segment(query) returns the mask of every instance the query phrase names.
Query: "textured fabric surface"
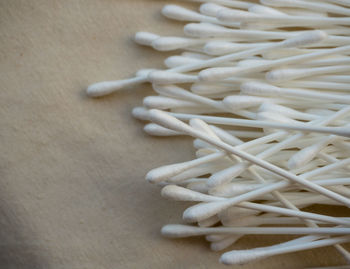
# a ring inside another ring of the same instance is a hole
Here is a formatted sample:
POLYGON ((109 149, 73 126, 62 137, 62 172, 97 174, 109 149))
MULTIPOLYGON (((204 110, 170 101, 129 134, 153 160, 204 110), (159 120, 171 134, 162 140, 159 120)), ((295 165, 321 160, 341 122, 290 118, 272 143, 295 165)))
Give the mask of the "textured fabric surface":
MULTIPOLYGON (((141 104, 143 97, 152 93, 149 86, 145 85, 107 97, 94 100, 86 98, 83 91, 89 83, 132 76, 134 71, 141 68, 160 67, 165 55, 134 44, 131 39, 137 30, 147 30, 162 34, 180 34, 182 24, 166 20, 160 16, 159 11, 163 4, 177 1, 137 0, 21 0, 0 0, 0 151, 0 268, 230 268, 217 264, 220 254, 210 251, 207 243, 202 239, 169 240, 161 237, 159 231, 163 224, 180 222, 182 212, 188 205, 165 200, 160 197, 159 188, 144 181, 144 175, 150 169, 164 164, 191 159, 193 155, 191 140, 184 138, 156 139, 142 133, 143 124, 133 119, 130 112, 133 107, 141 104)), ((332 247, 319 250, 280 256, 239 268, 299 268, 308 266, 341 264, 341 257, 332 247)), ((236 246, 243 248, 275 243, 288 237, 255 236, 247 238, 236 246)))

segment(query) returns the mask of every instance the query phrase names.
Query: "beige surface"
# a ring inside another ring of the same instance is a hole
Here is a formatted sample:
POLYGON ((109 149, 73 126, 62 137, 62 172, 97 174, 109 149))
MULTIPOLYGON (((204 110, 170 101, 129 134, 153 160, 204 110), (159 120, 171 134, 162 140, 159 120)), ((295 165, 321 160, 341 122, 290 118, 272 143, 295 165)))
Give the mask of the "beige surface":
MULTIPOLYGON (((155 139, 142 133, 142 123, 132 119, 130 112, 133 107, 141 104, 143 96, 151 93, 149 86, 143 85, 136 90, 125 91, 107 98, 92 101, 84 96, 83 89, 89 84, 97 81, 128 77, 139 68, 160 67, 164 55, 136 45, 131 41, 132 34, 139 30, 149 30, 164 34, 181 33, 181 25, 162 18, 158 13, 163 3, 175 1, 137 0, 90 0, 56 1, 0 0, 0 7, 0 146, 1 150, 0 163, 1 214, 0 223, 0 268, 228 268, 217 264, 218 254, 210 251, 206 242, 201 239, 171 240, 163 239, 159 234, 160 227, 165 223, 179 222, 185 204, 162 200, 159 194, 159 188, 144 182, 145 171, 160 165, 192 158, 191 139, 155 139)), ((341 258, 331 247, 313 252, 311 251, 278 257, 240 268, 299 268, 303 266, 341 264, 341 258)), ((273 243, 272 237, 250 237, 238 245, 244 247, 273 243)))

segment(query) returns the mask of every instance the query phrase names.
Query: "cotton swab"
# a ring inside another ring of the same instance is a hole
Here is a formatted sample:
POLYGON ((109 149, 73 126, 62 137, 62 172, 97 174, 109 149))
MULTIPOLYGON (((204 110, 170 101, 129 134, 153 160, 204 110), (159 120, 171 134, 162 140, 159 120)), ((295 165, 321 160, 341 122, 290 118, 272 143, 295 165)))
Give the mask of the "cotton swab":
MULTIPOLYGON (((306 34, 304 33, 290 38, 281 42, 277 42, 268 46, 260 48, 256 48, 238 53, 234 54, 231 54, 216 58, 203 61, 203 62, 186 65, 171 69, 167 70, 170 72, 185 72, 189 71, 203 68, 215 64, 230 61, 244 57, 256 55, 257 54, 269 50, 282 47, 291 47, 303 45, 311 43, 317 43, 326 38, 326 34, 321 31, 312 31, 306 34)), ((144 76, 140 76, 134 78, 116 81, 111 81, 101 82, 94 84, 90 85, 87 90, 87 94, 92 97, 97 97, 112 93, 113 92, 125 87, 134 85, 148 81, 148 77, 144 76)))
POLYGON ((319 11, 329 12, 337 14, 345 15, 349 16, 350 14, 350 9, 331 4, 321 3, 320 2, 316 3, 315 3, 311 1, 302 1, 296 0, 292 2, 291 1, 277 0, 261 0, 260 2, 265 5, 276 7, 296 7, 319 11))
POLYGON ((249 250, 243 250, 239 251, 235 250, 223 254, 220 259, 220 262, 226 264, 226 265, 241 264, 245 263, 259 259, 281 254, 286 253, 305 250, 320 247, 328 246, 336 244, 345 243, 350 241, 350 236, 343 236, 341 237, 337 237, 328 239, 318 240, 290 246, 286 247, 282 247, 278 248, 278 247, 270 249, 268 248, 260 248, 249 250))
MULTIPOLYGON (((293 32, 274 31, 260 30, 256 30, 234 29, 208 23, 190 23, 184 26, 184 31, 185 35, 190 37, 205 38, 230 38, 234 41, 259 41, 278 40, 291 38, 304 33, 307 31, 293 32)), ((350 39, 347 37, 333 36, 328 38, 330 42, 342 44, 350 39)), ((300 46, 305 46, 305 44, 301 44, 300 46)), ((326 33, 325 31, 322 32, 326 33)))
POLYGON ((300 68, 298 69, 294 68, 294 69, 290 68, 286 69, 286 68, 282 69, 272 70, 266 73, 266 79, 271 82, 278 82, 297 79, 307 77, 326 74, 339 73, 350 71, 350 65, 346 65, 342 66, 341 65, 337 66, 322 67, 308 68, 300 68))
POLYGON ((327 100, 341 103, 346 104, 350 104, 350 96, 346 95, 342 95, 324 92, 319 92, 310 90, 282 88, 265 83, 259 82, 247 82, 241 84, 241 92, 244 94, 270 96, 279 96, 277 97, 286 96, 299 97, 313 99, 327 100))
MULTIPOLYGON (((224 197, 228 198, 237 195, 248 192, 260 187, 267 186, 264 184, 250 184, 236 183, 232 182, 234 183, 230 183, 223 185, 221 185, 215 188, 209 189, 209 193, 216 196, 224 197)), ((314 180, 314 183, 324 186, 331 185, 329 186, 336 185, 349 185, 350 183, 350 179, 348 178, 336 178, 332 179, 328 179, 314 180)), ((268 184, 270 183, 265 183, 268 184)))
MULTIPOLYGON (((275 198, 281 202, 281 204, 282 204, 288 208, 298 211, 299 211, 299 209, 279 192, 273 190, 272 194, 275 198)), ((227 246, 227 244, 231 243, 236 240, 236 238, 226 240, 219 244, 212 246, 214 248, 218 248, 227 246)), ((344 250, 340 245, 336 245, 337 249, 340 249, 340 251, 348 260, 350 256, 349 253, 344 250)), ((266 183, 266 181, 258 174, 253 170, 250 168, 251 171, 257 178, 261 183, 266 183)), ((306 224, 311 227, 319 227, 315 223, 308 220, 305 220, 306 224)), ((256 156, 258 156, 262 155, 260 154, 256 156)))
POLYGON ((320 81, 311 81, 298 80, 294 81, 288 81, 288 83, 283 83, 285 82, 279 83, 275 83, 281 86, 287 86, 294 88, 319 89, 322 90, 328 90, 336 92, 337 91, 346 91, 346 92, 350 91, 350 85, 347 83, 326 82, 320 81))
MULTIPOLYGON (((174 224, 163 226, 162 231, 162 235, 172 238, 180 238, 192 236, 197 236, 209 234, 226 234, 230 233, 235 234, 296 234, 325 234, 340 235, 349 234, 350 228, 325 228, 323 227, 317 228, 283 227, 274 228, 266 227, 225 227, 211 228, 197 227, 184 225, 174 224)), ((350 240, 349 236, 345 237, 350 240)))
POLYGON ((196 150, 194 158, 153 169, 145 176, 147 180, 162 187, 162 197, 198 203, 187 208, 183 213, 183 221, 195 223, 197 227, 185 225, 166 225, 161 232, 171 237, 181 237, 205 235, 212 250, 219 251, 229 247, 247 234, 306 234, 298 238, 272 246, 248 250, 224 253, 220 260, 224 264, 239 264, 275 255, 329 245, 333 245, 350 265, 350 255, 339 243, 350 242, 350 217, 334 217, 321 211, 317 213, 307 212, 310 205, 350 206, 350 180, 347 176, 350 170, 349 88, 350 18, 350 4, 343 0, 261 0, 259 4, 255 1, 217 0, 187 0, 202 3, 199 12, 175 5, 166 5, 161 12, 165 17, 180 21, 194 22, 184 26, 184 36, 162 36, 149 32, 138 32, 134 37, 136 43, 161 51, 181 50, 180 54, 168 57, 164 62, 168 70, 142 69, 135 73, 135 77, 118 81, 106 81, 90 85, 87 90, 88 95, 95 97, 106 95, 123 88, 146 82, 151 83, 158 96, 148 96, 143 99, 143 107, 135 107, 132 112, 135 118, 145 121, 152 121, 144 126, 145 133, 157 136, 179 136, 188 135, 194 137, 193 146, 196 150), (248 127, 241 130, 235 127, 248 127))
POLYGON ((168 18, 181 21, 189 21, 204 22, 222 25, 233 27, 239 27, 239 23, 227 23, 221 22, 214 17, 212 17, 198 13, 194 11, 187 9, 177 5, 165 5, 162 10, 162 15, 163 15, 168 18))
POLYGON ((289 124, 276 122, 272 122, 259 120, 247 120, 243 119, 229 118, 213 116, 208 116, 187 114, 177 113, 168 113, 180 120, 189 120, 193 118, 201 119, 207 122, 213 124, 218 124, 234 126, 239 126, 259 128, 268 128, 290 130, 295 130, 307 132, 314 132, 331 134, 335 134, 341 136, 350 137, 350 132, 348 129, 339 127, 326 127, 308 126, 304 124, 289 124))
POLYGON ((247 9, 253 4, 249 2, 233 0, 190 0, 188 1, 195 2, 200 2, 207 3, 207 2, 225 6, 230 7, 236 8, 247 9))
MULTIPOLYGON (((297 217, 319 221, 328 223, 337 224, 349 225, 350 221, 345 219, 339 218, 331 217, 318 214, 300 211, 289 209, 268 205, 249 202, 241 202, 237 204, 238 207, 242 207, 245 209, 251 209, 259 211, 275 213, 290 216, 297 217)), ((180 187, 172 185, 167 185, 162 190, 162 196, 175 200, 186 201, 202 201, 216 203, 223 203, 230 199, 207 195, 180 187)), ((202 220, 207 219, 206 217, 202 220)), ((248 213, 249 215, 252 213, 248 213)))
POLYGON ((288 166, 290 169, 294 169, 300 167, 300 166, 305 164, 313 159, 317 154, 320 151, 330 143, 332 143, 332 141, 337 139, 337 136, 328 136, 330 137, 326 137, 321 141, 303 149, 298 152, 290 158, 288 162, 288 166))
POLYGON ((140 45, 151 46, 152 42, 157 39, 161 37, 160 36, 156 34, 148 32, 137 32, 134 37, 134 41, 140 45))
POLYGON ((165 128, 159 125, 152 123, 150 123, 144 126, 144 130, 147 134, 155 136, 175 136, 182 135, 181 133, 165 128))
POLYGON ((143 101, 143 105, 148 108, 167 109, 179 107, 192 107, 203 106, 203 104, 198 105, 198 103, 173 98, 169 97, 161 96, 146 96, 143 101))
MULTIPOLYGON (((244 152, 237 149, 221 141, 214 139, 207 135, 197 131, 192 128, 179 120, 162 111, 154 109, 150 111, 150 116, 153 121, 166 127, 177 131, 181 131, 210 143, 223 149, 239 157, 251 162, 287 179, 300 184, 306 187, 311 189, 348 206, 350 206, 350 201, 346 198, 342 196, 328 190, 318 185, 306 180, 278 167, 244 152)), ((281 183, 283 187, 287 183, 285 182, 275 183, 276 191, 280 186, 281 183)), ((230 201, 229 205, 233 205, 237 200, 232 200, 234 201, 230 201)), ((192 216, 192 212, 188 212, 189 218, 193 217, 192 216)), ((212 209, 217 208, 216 204, 212 209)), ((219 208, 223 207, 219 203, 219 208)))
POLYGON ((332 18, 328 17, 315 17, 311 18, 307 16, 290 16, 272 15, 274 16, 256 14, 248 12, 235 10, 231 9, 225 9, 218 11, 217 16, 218 20, 225 22, 235 22, 239 21, 248 22, 256 22, 256 21, 280 23, 282 25, 288 25, 292 24, 294 27, 299 25, 304 26, 317 25, 329 25, 333 24, 338 25, 350 25, 350 19, 345 17, 336 17, 332 18))
POLYGON ((266 63, 263 63, 259 65, 249 67, 242 67, 238 68, 232 67, 219 67, 206 69, 200 72, 198 76, 200 80, 204 81, 208 81, 219 80, 223 79, 240 74, 248 74, 248 73, 265 71, 272 68, 289 64, 294 64, 299 62, 303 62, 316 59, 334 54, 350 51, 350 46, 341 46, 343 47, 332 48, 325 51, 317 52, 306 54, 288 57, 266 63))

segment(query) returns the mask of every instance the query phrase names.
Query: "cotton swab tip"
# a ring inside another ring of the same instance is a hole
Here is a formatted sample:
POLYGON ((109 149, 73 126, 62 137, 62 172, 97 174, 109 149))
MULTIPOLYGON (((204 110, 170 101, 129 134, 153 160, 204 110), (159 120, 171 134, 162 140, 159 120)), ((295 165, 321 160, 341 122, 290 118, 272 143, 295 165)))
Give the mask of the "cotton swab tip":
POLYGON ((159 35, 148 32, 137 32, 134 37, 134 41, 139 44, 141 45, 150 46, 154 40, 158 39, 160 37, 159 35))
POLYGON ((87 89, 86 92, 89 97, 100 97, 113 93, 113 92, 118 90, 123 87, 124 87, 124 83, 121 81, 104 81, 106 82, 101 82, 90 85, 87 89))
POLYGON ((197 13, 187 9, 180 6, 174 5, 165 5, 162 10, 161 12, 162 14, 163 15, 168 18, 182 21, 186 21, 199 20, 201 17, 201 15, 197 13))
POLYGON ((167 136, 174 136, 179 135, 179 133, 163 127, 157 124, 151 123, 144 125, 144 131, 148 134, 154 136, 158 136, 162 137, 167 136))
POLYGON ((242 94, 255 95, 273 95, 278 94, 281 92, 280 88, 279 88, 275 86, 260 82, 252 81, 253 82, 248 82, 242 83, 240 87, 241 91, 242 94))
POLYGON ((194 231, 195 233, 197 229, 197 227, 193 227, 193 229, 191 226, 176 224, 169 224, 164 226, 163 226, 161 230, 161 234, 166 237, 171 238, 181 238, 191 236, 192 236, 194 231))
POLYGON ((191 128, 187 125, 174 117, 163 111, 155 109, 151 109, 149 112, 150 117, 151 121, 160 125, 166 128, 172 129, 172 130, 180 132, 185 132, 191 130, 191 128))
POLYGON ((150 120, 148 110, 146 108, 142 107, 135 107, 134 109, 133 107, 132 113, 133 117, 137 119, 145 121, 149 121, 150 120))
POLYGON ((241 265, 246 263, 252 261, 262 258, 266 255, 265 251, 253 250, 240 250, 236 251, 232 251, 224 253, 220 258, 220 263, 222 263, 226 265, 241 265))
POLYGON ((304 33, 295 36, 282 42, 284 48, 290 48, 304 46, 312 44, 318 43, 327 39, 328 36, 326 32, 320 30, 316 30, 312 31, 307 31, 304 33))

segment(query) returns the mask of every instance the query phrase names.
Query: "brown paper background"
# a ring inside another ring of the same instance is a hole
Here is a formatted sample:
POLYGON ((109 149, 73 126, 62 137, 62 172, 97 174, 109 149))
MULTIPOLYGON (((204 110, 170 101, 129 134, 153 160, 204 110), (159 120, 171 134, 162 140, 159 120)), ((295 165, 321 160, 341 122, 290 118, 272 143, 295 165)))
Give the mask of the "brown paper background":
MULTIPOLYGON (((159 230, 163 224, 181 222, 181 212, 186 208, 186 204, 163 200, 160 196, 159 188, 146 183, 143 176, 149 169, 165 164, 189 159, 194 156, 190 138, 152 138, 142 132, 143 124, 133 119, 130 112, 133 107, 141 104, 143 97, 152 93, 149 86, 145 85, 104 98, 94 100, 86 98, 83 92, 87 85, 94 82, 129 77, 139 68, 160 67, 166 55, 134 44, 131 39, 135 31, 146 30, 166 35, 181 34, 182 24, 163 19, 159 12, 163 4, 177 1, 143 0, 35 0, 0 0, 0 7, 0 170, 0 268, 229 268, 217 263, 220 254, 209 250, 208 243, 201 239, 168 240, 160 237, 159 230)), ((342 258, 332 247, 280 256, 237 268, 301 268, 305 266, 330 265, 342 264, 342 258)), ((236 246, 245 248, 278 242, 281 238, 277 240, 267 236, 248 237, 236 246)))

